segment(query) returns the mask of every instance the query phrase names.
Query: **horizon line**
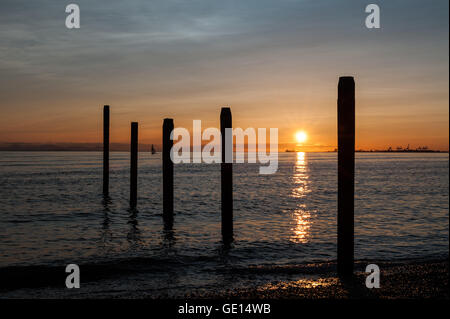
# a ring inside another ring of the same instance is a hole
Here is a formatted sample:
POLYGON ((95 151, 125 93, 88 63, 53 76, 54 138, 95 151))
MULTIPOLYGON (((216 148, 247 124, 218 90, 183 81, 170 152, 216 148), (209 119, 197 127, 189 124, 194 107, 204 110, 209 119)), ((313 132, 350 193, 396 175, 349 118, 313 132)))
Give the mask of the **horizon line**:
MULTIPOLYGON (((49 152, 58 151, 93 152, 99 152, 103 151, 103 143, 97 142, 86 143, 84 142, 59 142, 53 143, 49 142, 45 143, 23 142, 0 142, 0 151, 29 151, 31 152, 36 151, 49 152)), ((280 143, 278 146, 278 153, 287 152, 334 152, 337 150, 337 146, 329 145, 301 145, 305 150, 298 149, 298 143, 280 143), (325 149, 323 150, 310 150, 315 148, 316 149, 325 149)), ((383 148, 355 148, 355 152, 390 152, 394 153, 403 152, 435 152, 448 153, 449 149, 423 149, 423 145, 416 148, 403 149, 397 150, 390 146, 383 148), (391 151, 388 150, 391 147, 391 151)), ((110 152, 128 152, 130 149, 130 143, 112 142, 110 145, 110 152)), ((147 143, 138 143, 139 152, 151 152, 151 146, 153 145, 159 153, 160 152, 163 144, 147 143)), ((248 144, 244 144, 244 152, 248 152, 248 144)), ((208 143, 205 143, 201 145, 202 149, 208 143)), ((237 144, 233 143, 235 149, 237 144)), ((192 144, 190 147, 192 153, 192 144)))

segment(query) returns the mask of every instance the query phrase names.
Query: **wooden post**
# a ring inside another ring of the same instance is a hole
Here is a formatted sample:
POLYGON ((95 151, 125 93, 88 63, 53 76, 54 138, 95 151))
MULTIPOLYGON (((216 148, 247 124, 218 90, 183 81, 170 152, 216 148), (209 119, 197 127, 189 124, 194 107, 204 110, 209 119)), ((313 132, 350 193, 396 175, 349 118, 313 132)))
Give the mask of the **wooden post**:
POLYGON ((103 195, 106 196, 109 194, 109 139, 110 133, 109 135, 110 121, 110 109, 109 105, 104 105, 103 114, 103 195))
POLYGON ((221 228, 223 240, 226 243, 232 241, 233 237, 233 195, 232 184, 233 180, 232 175, 232 158, 233 144, 231 132, 226 133, 226 128, 232 128, 232 117, 230 107, 222 107, 220 116, 221 138, 221 153, 222 157, 221 168, 221 212, 222 226, 221 228), (228 145, 228 150, 226 147, 226 136, 231 139, 231 145, 228 145), (228 158, 229 163, 225 162, 228 158))
POLYGON ((338 274, 344 277, 348 277, 353 274, 354 256, 354 183, 355 149, 355 85, 353 77, 340 77, 338 87, 338 219, 337 259, 338 267, 338 274))
POLYGON ((169 229, 172 227, 173 217, 173 206, 174 193, 173 168, 173 163, 170 154, 173 145, 173 141, 170 137, 171 133, 174 128, 174 124, 173 119, 167 118, 163 120, 163 142, 162 140, 163 148, 162 160, 163 172, 163 215, 165 226, 165 228, 169 229))
POLYGON ((131 136, 130 159, 130 207, 135 208, 137 204, 137 175, 138 153, 138 122, 131 122, 131 136))

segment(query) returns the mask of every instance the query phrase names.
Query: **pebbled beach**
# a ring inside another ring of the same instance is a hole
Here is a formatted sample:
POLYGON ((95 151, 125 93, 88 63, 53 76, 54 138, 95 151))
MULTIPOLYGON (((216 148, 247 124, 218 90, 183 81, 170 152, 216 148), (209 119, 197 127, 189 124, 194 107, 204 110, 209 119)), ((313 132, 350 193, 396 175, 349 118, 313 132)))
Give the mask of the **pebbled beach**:
MULTIPOLYGON (((380 267, 380 288, 367 289, 365 285, 365 281, 367 274, 362 271, 357 271, 351 280, 340 280, 335 273, 328 276, 322 274, 313 279, 305 279, 283 282, 276 282, 253 288, 236 289, 217 295, 201 295, 192 294, 188 296, 192 298, 259 299, 449 299, 449 263, 447 258, 446 260, 392 262, 380 262, 376 264, 380 267)), ((364 262, 358 262, 356 266, 362 266, 364 262)))
POLYGON ((27 277, 28 270, 24 267, 19 273, 0 271, 2 281, 0 299, 19 298, 43 298, 106 299, 113 298, 136 299, 218 299, 303 299, 308 300, 331 299, 449 299, 449 258, 429 260, 408 260, 392 262, 381 261, 376 263, 380 269, 380 288, 366 289, 365 280, 367 275, 364 271, 367 261, 356 261, 355 266, 355 275, 353 279, 344 281, 336 276, 336 262, 292 265, 288 267, 275 267, 259 266, 237 269, 229 269, 228 271, 235 281, 244 284, 235 285, 230 281, 225 285, 194 287, 187 289, 171 287, 155 287, 154 274, 151 268, 117 264, 109 269, 109 273, 99 272, 100 266, 82 267, 83 271, 81 289, 65 289, 60 278, 50 278, 51 274, 62 273, 53 269, 35 271, 27 277))

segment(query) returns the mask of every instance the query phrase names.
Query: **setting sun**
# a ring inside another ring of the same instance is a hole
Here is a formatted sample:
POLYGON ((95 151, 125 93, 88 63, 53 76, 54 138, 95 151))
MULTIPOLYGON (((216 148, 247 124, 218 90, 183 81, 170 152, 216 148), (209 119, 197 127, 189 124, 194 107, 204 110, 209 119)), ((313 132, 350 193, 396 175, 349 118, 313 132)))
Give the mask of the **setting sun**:
POLYGON ((296 140, 298 143, 302 143, 306 141, 307 139, 307 134, 303 131, 300 131, 296 132, 295 136, 296 140))

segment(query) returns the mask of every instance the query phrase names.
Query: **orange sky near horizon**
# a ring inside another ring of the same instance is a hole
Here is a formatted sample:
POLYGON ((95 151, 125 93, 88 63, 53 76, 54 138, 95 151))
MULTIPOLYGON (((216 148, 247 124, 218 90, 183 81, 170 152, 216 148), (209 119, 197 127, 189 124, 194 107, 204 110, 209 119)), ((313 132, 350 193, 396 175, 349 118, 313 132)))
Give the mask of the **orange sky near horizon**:
MULTIPOLYGON (((234 127, 249 128, 278 128, 280 150, 296 148, 305 151, 328 151, 337 148, 337 77, 315 87, 302 84, 302 90, 267 96, 267 90, 261 90, 268 101, 264 104, 256 91, 253 96, 243 98, 231 96, 227 99, 234 103, 226 104, 231 107, 234 127), (295 134, 299 129, 308 133, 308 139, 302 146, 296 147, 295 134), (252 103, 253 99, 259 102, 252 103)), ((409 144, 411 148, 426 146, 432 149, 448 150, 448 111, 441 107, 443 111, 430 114, 425 106, 425 101, 419 98, 402 101, 395 97, 398 105, 395 114, 387 105, 390 97, 385 94, 381 97, 355 75, 356 85, 356 149, 383 149, 400 146, 405 147, 409 144)), ((86 106, 90 101, 85 102, 83 107, 76 106, 79 101, 65 101, 64 107, 38 106, 24 118, 21 114, 6 114, 2 119, 1 142, 54 143, 102 143, 102 105, 86 106)), ((201 103, 196 103, 194 98, 185 102, 175 98, 173 109, 167 101, 155 101, 146 106, 146 101, 140 101, 130 96, 117 103, 109 103, 111 107, 111 143, 128 143, 130 135, 130 121, 139 121, 139 143, 160 145, 163 117, 173 117, 176 127, 185 127, 192 133, 192 120, 202 120, 202 129, 209 127, 219 127, 220 106, 225 104, 218 101, 204 101, 200 98, 201 103)), ((437 109, 441 106, 435 102, 437 109)))
POLYGON ((104 103, 111 105, 111 143, 129 143, 131 121, 139 121, 139 143, 160 145, 163 118, 172 117, 176 127, 184 127, 192 132, 192 120, 202 120, 202 128, 219 127, 220 106, 231 106, 234 127, 278 128, 280 150, 295 148, 295 133, 301 129, 308 134, 308 140, 297 150, 306 151, 329 151, 337 148, 337 85, 339 76, 353 75, 356 83, 356 149, 384 149, 400 146, 421 147, 449 151, 448 1, 407 6, 380 0, 384 12, 382 29, 370 31, 363 26, 364 8, 352 1, 341 4, 325 1, 320 5, 316 3, 288 1, 237 2, 232 5, 199 1, 198 6, 183 10, 156 0, 151 7, 145 1, 138 6, 113 3, 109 14, 98 20, 103 9, 101 5, 82 0, 79 4, 84 15, 81 30, 69 30, 60 25, 64 14, 57 5, 41 8, 12 5, 1 14, 0 71, 3 75, 0 81, 0 143, 102 143, 102 111, 104 103), (114 25, 113 16, 120 16, 122 23, 114 25), (415 33, 407 25, 412 19, 415 23, 415 33), (38 20, 29 20, 29 16, 40 16, 38 20))

